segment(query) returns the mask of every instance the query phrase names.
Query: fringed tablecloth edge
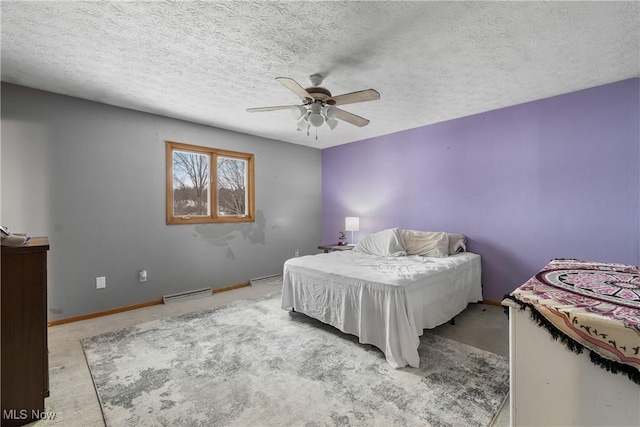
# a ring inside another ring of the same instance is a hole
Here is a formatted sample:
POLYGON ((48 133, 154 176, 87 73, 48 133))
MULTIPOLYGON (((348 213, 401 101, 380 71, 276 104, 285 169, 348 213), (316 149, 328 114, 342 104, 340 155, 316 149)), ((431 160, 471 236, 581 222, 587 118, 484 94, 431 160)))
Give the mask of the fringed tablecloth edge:
POLYGON ((640 372, 629 365, 602 357, 601 355, 579 343, 572 338, 563 333, 551 322, 539 312, 535 308, 533 304, 525 302, 519 300, 511 294, 506 294, 504 298, 516 303, 522 312, 529 308, 530 317, 535 323, 548 331, 553 339, 562 343, 571 351, 577 354, 582 354, 584 350, 588 350, 590 354, 590 359, 592 363, 613 374, 622 373, 627 375, 632 382, 640 385, 640 372))

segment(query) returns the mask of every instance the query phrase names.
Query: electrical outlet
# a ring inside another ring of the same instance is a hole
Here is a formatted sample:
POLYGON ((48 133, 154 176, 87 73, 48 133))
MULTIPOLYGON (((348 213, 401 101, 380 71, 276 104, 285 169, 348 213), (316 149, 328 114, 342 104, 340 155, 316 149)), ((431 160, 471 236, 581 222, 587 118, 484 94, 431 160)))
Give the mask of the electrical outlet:
POLYGON ((301 256, 300 255, 300 251, 299 250, 295 250, 294 256, 297 257, 301 256))
POLYGON ((96 289, 101 289, 106 288, 106 277, 102 276, 103 277, 96 277, 96 289))
POLYGON ((139 281, 142 282, 146 282, 147 280, 147 271, 145 270, 141 270, 139 273, 139 281))

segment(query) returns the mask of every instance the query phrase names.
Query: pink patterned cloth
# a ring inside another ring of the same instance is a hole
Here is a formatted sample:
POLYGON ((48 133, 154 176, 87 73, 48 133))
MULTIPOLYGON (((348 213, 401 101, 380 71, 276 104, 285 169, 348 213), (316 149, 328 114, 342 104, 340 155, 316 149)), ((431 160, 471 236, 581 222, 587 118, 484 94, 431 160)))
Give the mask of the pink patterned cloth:
POLYGON ((569 260, 553 260, 538 273, 509 295, 516 301, 530 306, 550 322, 563 334, 608 360, 621 364, 631 366, 636 372, 627 373, 636 378, 640 373, 640 268, 630 265, 569 260))

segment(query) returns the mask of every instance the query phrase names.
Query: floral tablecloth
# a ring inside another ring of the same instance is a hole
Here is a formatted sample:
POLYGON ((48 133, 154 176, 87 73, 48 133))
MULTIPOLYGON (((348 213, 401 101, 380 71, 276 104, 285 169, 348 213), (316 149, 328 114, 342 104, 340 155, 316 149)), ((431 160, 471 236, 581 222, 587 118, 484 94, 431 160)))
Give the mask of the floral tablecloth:
POLYGON ((528 307, 534 320, 540 325, 546 327, 553 336, 563 342, 572 350, 579 353, 588 348, 593 362, 614 373, 621 372, 627 374, 632 381, 640 384, 640 268, 630 265, 562 259, 556 259, 547 264, 542 270, 505 298, 514 301, 523 308, 528 307))

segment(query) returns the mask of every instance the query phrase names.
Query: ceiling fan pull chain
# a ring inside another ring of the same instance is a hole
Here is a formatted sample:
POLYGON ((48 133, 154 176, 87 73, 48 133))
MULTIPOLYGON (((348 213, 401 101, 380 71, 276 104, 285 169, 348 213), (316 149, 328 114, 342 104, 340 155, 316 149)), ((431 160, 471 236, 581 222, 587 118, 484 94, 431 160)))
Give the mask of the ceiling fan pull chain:
POLYGON ((318 140, 317 129, 318 129, 316 126, 315 130, 316 128, 316 135, 315 139, 318 140))

